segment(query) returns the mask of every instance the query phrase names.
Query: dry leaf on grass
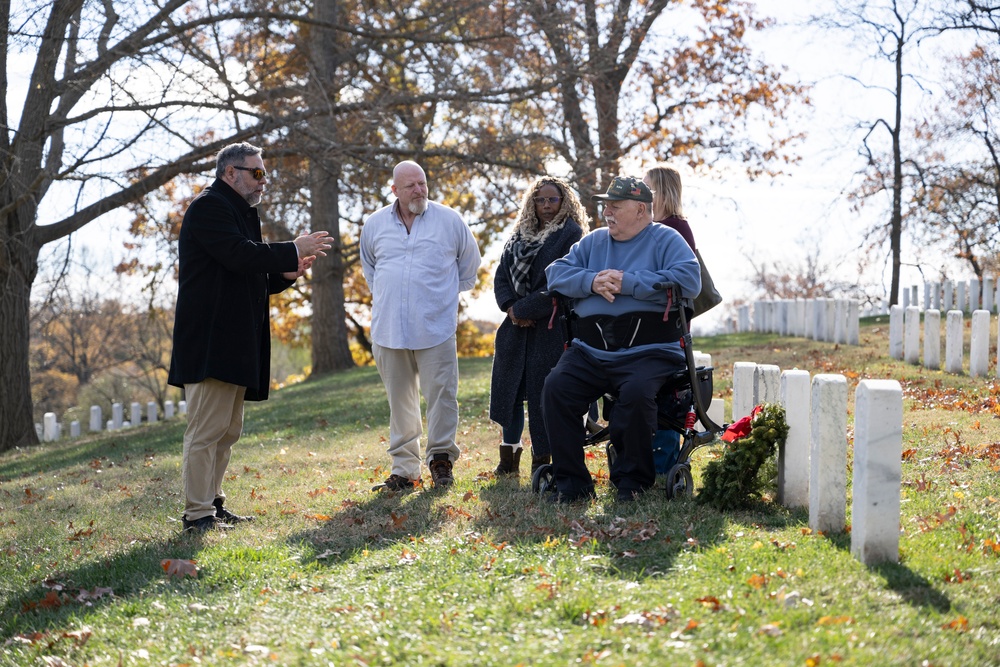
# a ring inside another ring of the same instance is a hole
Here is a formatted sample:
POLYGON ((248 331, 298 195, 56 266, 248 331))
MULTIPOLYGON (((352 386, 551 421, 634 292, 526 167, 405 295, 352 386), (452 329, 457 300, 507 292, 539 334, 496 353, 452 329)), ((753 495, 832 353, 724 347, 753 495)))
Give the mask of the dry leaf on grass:
POLYGON ((180 578, 186 576, 197 577, 198 569, 194 560, 175 559, 162 559, 161 566, 169 577, 174 576, 180 578))

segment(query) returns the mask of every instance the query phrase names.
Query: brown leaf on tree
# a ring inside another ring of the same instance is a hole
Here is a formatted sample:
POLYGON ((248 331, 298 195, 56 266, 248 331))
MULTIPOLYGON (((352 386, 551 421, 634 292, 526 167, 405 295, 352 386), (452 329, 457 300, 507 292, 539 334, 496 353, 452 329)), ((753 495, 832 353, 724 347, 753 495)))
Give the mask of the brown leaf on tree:
POLYGON ((197 577, 198 569, 195 561, 191 560, 177 559, 162 559, 161 566, 166 573, 168 577, 174 576, 181 579, 185 576, 197 577))

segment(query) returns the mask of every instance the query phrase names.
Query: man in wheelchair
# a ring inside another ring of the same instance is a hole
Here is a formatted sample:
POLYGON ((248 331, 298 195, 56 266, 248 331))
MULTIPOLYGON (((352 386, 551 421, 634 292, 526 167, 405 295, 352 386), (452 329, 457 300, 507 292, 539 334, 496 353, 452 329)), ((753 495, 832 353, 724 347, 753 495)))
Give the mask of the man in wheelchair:
POLYGON ((566 503, 594 497, 594 484, 584 458, 585 428, 583 417, 591 403, 608 391, 618 394, 609 436, 616 453, 609 472, 619 500, 630 501, 656 483, 651 440, 657 427, 656 393, 668 377, 686 365, 679 341, 684 332, 675 317, 667 317, 671 306, 669 293, 655 287, 661 283, 675 283, 687 299, 699 294, 701 283, 699 262, 681 235, 667 226, 651 223, 652 192, 640 179, 616 176, 605 194, 592 197, 604 203, 603 215, 608 226, 593 231, 572 247, 568 255, 552 263, 546 270, 549 290, 573 300, 575 332, 572 342, 545 380, 542 396, 544 422, 552 447, 553 487, 548 500, 566 503))

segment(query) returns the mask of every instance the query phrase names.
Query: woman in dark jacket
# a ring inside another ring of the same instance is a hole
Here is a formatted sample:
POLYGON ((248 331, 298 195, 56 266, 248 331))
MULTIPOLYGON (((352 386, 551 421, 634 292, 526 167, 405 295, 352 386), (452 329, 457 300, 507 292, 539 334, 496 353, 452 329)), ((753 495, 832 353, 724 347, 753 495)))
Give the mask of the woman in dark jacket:
POLYGON ((498 476, 517 476, 522 448, 521 440, 524 424, 524 400, 528 402, 528 419, 532 450, 532 470, 551 461, 550 448, 542 420, 540 396, 545 378, 561 356, 564 342, 561 326, 548 327, 553 301, 543 293, 547 288, 544 270, 552 262, 564 256, 589 228, 589 219, 577 196, 564 180, 545 176, 534 181, 524 196, 515 228, 503 251, 494 279, 494 293, 499 308, 508 314, 496 333, 491 385, 490 418, 503 428, 503 440, 499 450, 500 462, 494 472, 498 476))

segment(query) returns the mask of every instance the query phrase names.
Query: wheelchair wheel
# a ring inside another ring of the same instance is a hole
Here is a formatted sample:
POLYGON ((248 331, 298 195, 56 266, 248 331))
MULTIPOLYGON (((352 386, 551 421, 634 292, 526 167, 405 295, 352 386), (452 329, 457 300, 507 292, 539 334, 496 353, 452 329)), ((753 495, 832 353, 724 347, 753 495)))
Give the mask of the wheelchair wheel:
POLYGON ((532 473, 531 480, 531 488, 532 492, 542 494, 546 492, 552 488, 554 483, 553 468, 551 464, 545 464, 540 466, 532 473))
POLYGON ((668 473, 667 477, 666 492, 668 498, 692 497, 694 489, 693 478, 688 463, 674 465, 668 473))

